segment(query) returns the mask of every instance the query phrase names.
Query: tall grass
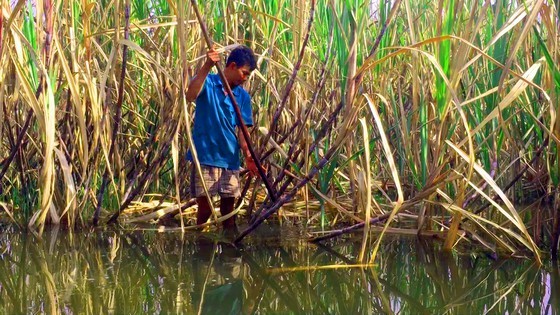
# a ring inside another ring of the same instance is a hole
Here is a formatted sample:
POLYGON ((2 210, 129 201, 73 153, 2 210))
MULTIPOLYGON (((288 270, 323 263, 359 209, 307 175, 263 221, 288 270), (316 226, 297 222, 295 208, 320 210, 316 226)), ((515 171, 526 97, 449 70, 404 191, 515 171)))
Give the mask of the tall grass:
MULTIPOLYGON (((448 250, 468 238, 502 254, 528 250, 539 257, 542 244, 556 249, 560 223, 558 211, 518 211, 515 204, 530 199, 558 199, 560 125, 557 120, 560 89, 557 6, 551 1, 505 1, 441 0, 435 5, 428 1, 383 1, 373 9, 367 2, 282 0, 274 1, 211 1, 199 3, 218 48, 240 43, 253 47, 258 57, 258 67, 246 87, 253 97, 256 125, 265 133, 253 132, 255 144, 269 166, 269 175, 284 197, 266 209, 278 209, 299 198, 307 188, 321 206, 316 209, 296 207, 294 213, 308 224, 328 226, 342 221, 358 224, 393 212, 385 228, 396 224, 421 233, 444 231, 448 250), (527 232, 534 223, 556 222, 541 230, 545 238, 527 232), (372 195, 371 208, 364 209, 364 193, 372 195), (492 205, 477 212, 478 207, 487 201, 492 205), (360 131, 360 119, 366 122, 366 130, 360 131)), ((146 201, 187 201, 188 171, 183 157, 188 147, 187 132, 194 106, 182 104, 182 90, 204 58, 205 46, 190 6, 186 2, 150 1, 18 1, 13 5, 3 1, 0 23, 0 91, 2 198, 16 221, 40 232, 49 223, 83 226, 98 217, 102 221, 114 212, 130 214, 131 204, 146 201)), ((253 184, 250 195, 262 201, 263 188, 253 184)))

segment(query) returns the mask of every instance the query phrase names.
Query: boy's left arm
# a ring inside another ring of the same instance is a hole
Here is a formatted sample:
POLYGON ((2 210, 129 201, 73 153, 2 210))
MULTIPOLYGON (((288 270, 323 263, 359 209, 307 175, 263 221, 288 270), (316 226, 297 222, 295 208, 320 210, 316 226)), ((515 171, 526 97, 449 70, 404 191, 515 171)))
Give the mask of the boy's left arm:
POLYGON ((245 159, 245 166, 247 170, 249 170, 250 174, 254 176, 258 175, 258 170, 254 160, 253 159, 248 148, 248 145, 245 139, 241 130, 241 128, 238 128, 238 137, 239 145, 245 159))

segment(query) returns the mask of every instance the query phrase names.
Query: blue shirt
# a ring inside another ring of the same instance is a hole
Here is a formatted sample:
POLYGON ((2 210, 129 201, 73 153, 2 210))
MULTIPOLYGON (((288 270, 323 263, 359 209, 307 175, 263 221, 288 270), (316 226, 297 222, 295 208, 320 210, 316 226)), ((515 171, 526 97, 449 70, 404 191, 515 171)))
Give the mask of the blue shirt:
MULTIPOLYGON (((202 89, 196 100, 196 104, 193 131, 193 140, 200 164, 234 170, 238 170, 240 166, 239 144, 236 135, 236 126, 240 125, 237 119, 231 99, 224 90, 222 82, 218 74, 209 74, 206 79, 202 89)), ((232 89, 232 90, 241 112, 244 123, 248 126, 253 126, 251 102, 251 97, 240 85, 232 89)), ((187 159, 192 160, 192 157, 189 151, 187 159)))

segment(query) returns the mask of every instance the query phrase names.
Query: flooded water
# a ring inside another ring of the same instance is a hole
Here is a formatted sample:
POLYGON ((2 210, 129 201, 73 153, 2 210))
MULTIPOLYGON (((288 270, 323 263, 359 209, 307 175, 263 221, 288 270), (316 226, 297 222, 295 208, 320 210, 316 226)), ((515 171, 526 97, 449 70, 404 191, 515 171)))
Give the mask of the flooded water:
POLYGON ((79 234, 50 230, 38 239, 29 234, 7 230, 0 233, 0 314, 40 313, 57 314, 403 314, 560 314, 560 279, 558 266, 549 262, 538 268, 532 261, 521 259, 493 260, 482 254, 463 255, 442 253, 437 243, 409 238, 387 238, 373 267, 362 268, 342 266, 355 265, 361 243, 348 239, 324 246, 308 244, 300 237, 298 231, 276 230, 264 227, 259 235, 247 238, 241 250, 224 243, 224 238, 216 234, 186 234, 150 231, 121 232, 101 231, 79 234))

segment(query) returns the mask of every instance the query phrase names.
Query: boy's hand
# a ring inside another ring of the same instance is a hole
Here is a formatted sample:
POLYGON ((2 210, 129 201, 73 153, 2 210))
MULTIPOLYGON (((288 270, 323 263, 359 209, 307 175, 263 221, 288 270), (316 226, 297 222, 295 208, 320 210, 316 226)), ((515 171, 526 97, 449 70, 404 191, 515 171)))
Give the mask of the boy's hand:
POLYGON ((220 60, 220 56, 218 52, 213 47, 207 51, 206 56, 207 56, 206 63, 213 66, 219 62, 220 60))
POLYGON ((256 176, 260 173, 258 173, 258 169, 255 162, 251 156, 249 154, 245 159, 245 163, 246 167, 249 172, 251 176, 256 176))

